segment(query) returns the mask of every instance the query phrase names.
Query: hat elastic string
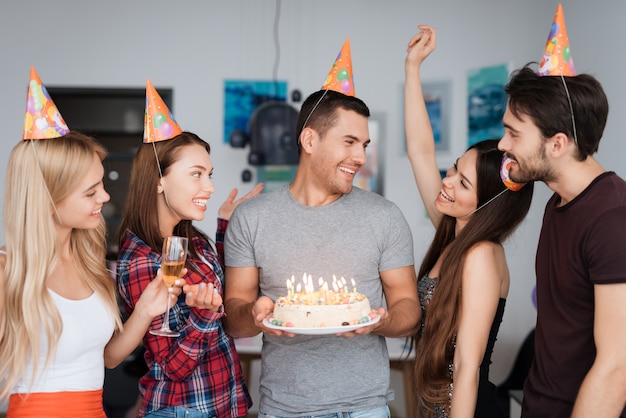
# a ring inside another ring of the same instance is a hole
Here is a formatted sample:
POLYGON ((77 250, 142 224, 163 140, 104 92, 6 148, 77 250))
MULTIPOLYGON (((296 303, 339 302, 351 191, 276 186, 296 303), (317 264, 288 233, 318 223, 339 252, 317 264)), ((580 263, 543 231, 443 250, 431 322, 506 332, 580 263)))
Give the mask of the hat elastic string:
POLYGON ((473 214, 486 206, 509 190, 506 186, 503 190, 496 195, 480 206, 468 214, 461 217, 459 218, 464 218, 469 216, 473 214))
POLYGON ((560 77, 564 86, 569 105, 573 128, 573 134, 577 147, 579 147, 578 141, 577 138, 577 132, 575 120, 571 98, 565 79, 563 75, 560 76, 560 77))
MULTIPOLYGON (((166 192, 165 187, 163 187, 163 194, 166 205, 171 212, 180 220, 182 220, 182 218, 171 206, 168 199, 166 192)), ((158 156, 156 149, 155 143, 153 142, 152 141, 152 145, 155 156, 158 169, 159 173, 159 179, 162 179, 163 175, 158 156)))
POLYGON ((53 208, 58 221, 62 225, 64 225, 50 192, 47 186, 40 164, 37 152, 36 151, 34 143, 34 140, 30 140, 31 145, 34 155, 37 167, 42 180, 43 185, 49 198, 51 204, 53 208))
MULTIPOLYGON (((318 106, 328 91, 329 90, 324 90, 324 92, 317 102, 315 104, 311 110, 304 123, 302 129, 303 129, 306 127, 309 120, 311 116, 318 106)), ((300 139, 298 136, 297 142, 298 140, 298 144, 300 144, 300 139)))

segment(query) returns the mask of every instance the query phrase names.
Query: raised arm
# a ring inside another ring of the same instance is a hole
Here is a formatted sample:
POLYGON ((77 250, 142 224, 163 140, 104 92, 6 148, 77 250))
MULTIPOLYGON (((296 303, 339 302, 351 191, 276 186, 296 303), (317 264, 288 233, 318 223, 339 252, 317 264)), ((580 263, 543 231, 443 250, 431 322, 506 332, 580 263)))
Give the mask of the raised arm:
POLYGON ((405 118, 405 130, 408 155, 414 175, 422 200, 430 219, 436 228, 443 216, 435 209, 435 199, 441 188, 442 183, 435 155, 435 144, 432 129, 427 111, 420 78, 420 66, 435 48, 436 44, 436 31, 428 26, 419 26, 421 32, 413 37, 409 42, 405 62, 404 106, 405 118))

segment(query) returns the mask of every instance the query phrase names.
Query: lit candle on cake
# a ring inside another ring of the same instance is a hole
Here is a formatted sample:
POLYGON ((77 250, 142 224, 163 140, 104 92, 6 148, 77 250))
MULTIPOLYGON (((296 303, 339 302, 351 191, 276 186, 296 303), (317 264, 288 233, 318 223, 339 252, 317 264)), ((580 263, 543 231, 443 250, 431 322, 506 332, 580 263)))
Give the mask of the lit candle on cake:
POLYGON ((296 289, 296 294, 294 295, 294 299, 299 299, 301 291, 301 285, 302 284, 298 283, 296 289))
POLYGON ((326 294, 324 291, 325 282, 324 281, 322 277, 320 277, 318 281, 318 287, 319 299, 325 302, 326 298, 326 294))
MULTIPOLYGON (((325 304, 328 304, 329 302, 328 288, 328 284, 324 281, 321 288, 323 292, 325 304)), ((322 280, 321 277, 320 280, 322 280)))
POLYGON ((352 288, 344 277, 337 278, 334 274, 332 284, 321 277, 318 278, 318 284, 317 289, 314 285, 312 275, 304 273, 301 282, 297 283, 294 274, 286 281, 287 291, 287 295, 286 299, 292 303, 308 305, 329 305, 345 303, 350 303, 358 298, 358 293, 355 279, 351 277, 352 288))
POLYGON ((302 279, 302 280, 305 290, 306 293, 307 283, 307 277, 306 273, 304 273, 302 279))
POLYGON ((311 305, 313 302, 314 295, 314 291, 311 274, 310 276, 309 274, 305 287, 305 291, 307 296, 307 304, 311 305))
POLYGON ((293 298, 292 293, 292 288, 291 283, 289 279, 287 279, 286 284, 288 292, 287 296, 290 301, 293 298))
POLYGON ((349 293, 349 292, 346 281, 344 277, 341 277, 341 282, 343 286, 343 289, 345 293, 349 293))

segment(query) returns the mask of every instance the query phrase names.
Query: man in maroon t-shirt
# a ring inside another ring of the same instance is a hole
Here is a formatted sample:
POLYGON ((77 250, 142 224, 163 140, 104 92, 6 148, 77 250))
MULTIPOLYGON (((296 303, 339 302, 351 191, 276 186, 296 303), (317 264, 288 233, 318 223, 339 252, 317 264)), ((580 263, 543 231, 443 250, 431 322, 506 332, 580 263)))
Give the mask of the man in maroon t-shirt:
POLYGON ((498 146, 513 160, 509 175, 514 182, 543 181, 554 193, 546 206, 536 259, 537 291, 537 323, 535 341, 535 359, 525 383, 522 416, 531 418, 556 417, 626 417, 626 262, 626 182, 612 172, 607 172, 592 156, 597 150, 606 122, 608 111, 608 101, 600 83, 590 75, 564 76, 539 76, 527 66, 514 73, 506 88, 509 101, 503 120, 506 131, 498 146))

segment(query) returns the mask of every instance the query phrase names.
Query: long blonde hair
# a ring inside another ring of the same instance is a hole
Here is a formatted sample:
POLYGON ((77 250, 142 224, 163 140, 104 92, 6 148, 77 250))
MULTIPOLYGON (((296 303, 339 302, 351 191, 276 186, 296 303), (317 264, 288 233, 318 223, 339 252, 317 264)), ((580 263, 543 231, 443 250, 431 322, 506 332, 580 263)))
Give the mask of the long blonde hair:
MULTIPOLYGON (((5 379, 0 390, 0 399, 6 399, 20 379, 29 378, 34 381, 43 344, 47 342, 46 368, 54 355, 63 327, 61 316, 47 290, 46 279, 56 267, 60 252, 55 226, 56 205, 76 189, 92 163, 94 152, 103 160, 107 151, 93 139, 74 131, 60 138, 34 141, 22 141, 13 148, 8 164, 4 205, 4 220, 6 244, 6 262, 4 270, 3 299, 0 305, 0 379, 5 379), (33 362, 33 374, 29 377, 24 375, 28 362, 33 362)), ((88 286, 104 300, 119 330, 122 325, 116 298, 115 285, 105 265, 106 247, 106 228, 103 218, 98 228, 91 230, 72 230, 70 244, 78 269, 88 286)))

